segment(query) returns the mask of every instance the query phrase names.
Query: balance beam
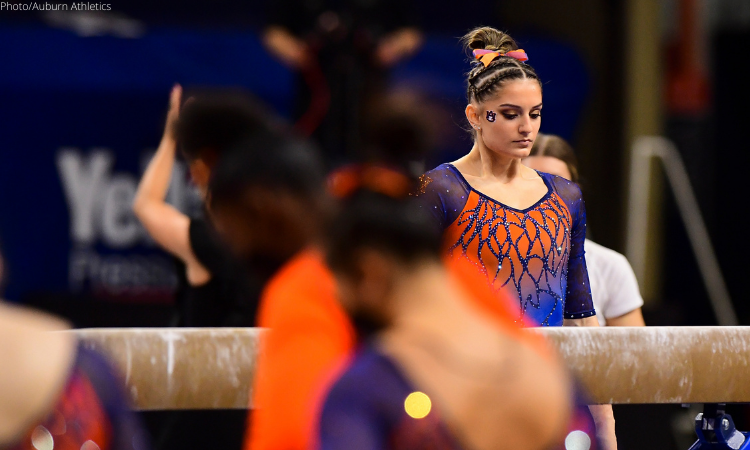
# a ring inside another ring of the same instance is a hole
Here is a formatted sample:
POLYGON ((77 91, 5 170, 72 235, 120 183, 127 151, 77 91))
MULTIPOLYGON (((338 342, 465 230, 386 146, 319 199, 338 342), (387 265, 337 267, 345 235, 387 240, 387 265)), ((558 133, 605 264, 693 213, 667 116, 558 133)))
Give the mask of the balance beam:
MULTIPOLYGON (((540 328, 532 331, 544 334, 558 351, 572 372, 588 390, 591 400, 597 403, 629 404, 634 403, 705 403, 750 402, 750 327, 720 327, 570 328, 540 328)), ((120 369, 137 408, 143 410, 189 409, 238 409, 247 407, 261 330, 250 328, 187 329, 183 328, 149 329, 90 329, 72 330, 88 347, 106 352, 120 369)))
POLYGON ((227 409, 247 409, 261 330, 256 328, 109 328, 71 330, 83 343, 84 347, 104 352, 120 371, 136 408, 140 410, 227 409))

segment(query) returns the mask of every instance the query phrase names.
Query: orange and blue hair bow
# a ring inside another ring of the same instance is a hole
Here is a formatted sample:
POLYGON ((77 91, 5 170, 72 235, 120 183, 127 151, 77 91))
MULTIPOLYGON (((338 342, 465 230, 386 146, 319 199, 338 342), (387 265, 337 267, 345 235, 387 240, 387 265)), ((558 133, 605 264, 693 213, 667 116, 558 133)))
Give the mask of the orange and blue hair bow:
POLYGON ((518 60, 524 62, 529 59, 527 54, 523 49, 519 49, 503 53, 491 50, 479 49, 474 49, 473 52, 474 57, 481 62, 482 62, 486 68, 492 62, 499 57, 510 57, 518 60))

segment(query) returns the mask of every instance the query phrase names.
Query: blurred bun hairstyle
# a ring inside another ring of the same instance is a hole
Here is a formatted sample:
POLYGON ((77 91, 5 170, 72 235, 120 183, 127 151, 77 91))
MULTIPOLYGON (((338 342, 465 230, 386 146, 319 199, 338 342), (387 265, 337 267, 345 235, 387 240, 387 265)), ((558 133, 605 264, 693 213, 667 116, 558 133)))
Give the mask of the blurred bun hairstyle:
POLYGON ((246 92, 232 89, 228 90, 213 90, 193 91, 181 111, 175 128, 175 136, 187 161, 202 159, 210 165, 214 164, 222 154, 241 142, 249 138, 256 133, 281 127, 278 121, 259 100, 246 92))
POLYGON ((573 149, 566 140, 556 135, 544 134, 539 134, 532 147, 529 156, 542 156, 553 157, 564 162, 571 174, 571 181, 579 183, 579 175, 577 167, 577 159, 573 149))
POLYGON ((225 206, 235 207, 247 201, 246 190, 259 187, 278 192, 287 192, 305 200, 309 203, 311 215, 316 210, 315 206, 325 193, 325 173, 323 161, 316 147, 306 140, 291 136, 284 136, 272 131, 262 130, 227 150, 215 167, 209 185, 209 198, 211 208, 216 209, 225 206))
POLYGON ((424 171, 423 162, 436 143, 441 130, 439 125, 444 119, 446 113, 421 95, 413 91, 404 90, 395 92, 379 100, 372 109, 366 125, 366 136, 367 148, 366 161, 370 163, 381 164, 402 170, 414 176, 420 176, 424 171))
POLYGON ((341 201, 339 212, 329 227, 327 261, 332 270, 341 273, 350 274, 357 269, 356 259, 361 249, 371 249, 388 254, 405 264, 409 264, 428 259, 440 260, 441 234, 432 217, 421 205, 420 201, 413 195, 392 196, 367 188, 360 188, 341 201))
POLYGON ((470 31, 461 38, 465 51, 472 59, 474 66, 467 74, 467 98, 469 102, 474 101, 480 103, 492 97, 502 86, 506 81, 514 79, 534 79, 541 83, 537 74, 531 66, 511 57, 501 55, 486 67, 480 62, 473 58, 472 51, 478 49, 492 50, 501 53, 505 53, 519 49, 518 45, 510 35, 491 27, 479 27, 470 31))

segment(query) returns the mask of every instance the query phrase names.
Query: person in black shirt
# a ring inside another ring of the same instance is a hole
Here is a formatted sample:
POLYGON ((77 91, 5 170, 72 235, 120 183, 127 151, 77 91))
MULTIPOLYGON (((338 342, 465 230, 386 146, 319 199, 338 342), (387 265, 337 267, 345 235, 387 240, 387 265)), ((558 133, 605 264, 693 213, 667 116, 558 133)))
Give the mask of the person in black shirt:
MULTIPOLYGON (((178 143, 189 166, 191 177, 204 199, 213 168, 227 149, 257 133, 274 127, 269 114, 238 93, 226 94, 205 94, 189 99, 180 110, 182 90, 178 84, 171 92, 170 105, 163 137, 141 180, 133 205, 134 212, 153 239, 178 260, 177 318, 175 325, 189 327, 253 326, 263 277, 249 271, 226 251, 205 209, 200 217, 192 218, 164 202, 176 157, 178 143)), ((212 410, 208 411, 168 411, 147 413, 146 421, 154 436, 154 447, 158 450, 172 450, 187 448, 205 448, 240 449, 247 415, 245 410, 212 410)))
POLYGON ((238 95, 228 96, 208 95, 191 99, 180 112, 182 89, 177 84, 171 92, 170 105, 163 137, 141 180, 133 205, 134 212, 155 242, 178 259, 180 268, 177 298, 178 314, 177 325, 195 327, 234 326, 254 326, 260 284, 226 251, 206 214, 202 217, 192 218, 166 203, 165 199, 176 156, 178 141, 188 162, 192 179, 204 198, 212 168, 224 150, 241 140, 269 127, 268 115, 249 100, 238 95))

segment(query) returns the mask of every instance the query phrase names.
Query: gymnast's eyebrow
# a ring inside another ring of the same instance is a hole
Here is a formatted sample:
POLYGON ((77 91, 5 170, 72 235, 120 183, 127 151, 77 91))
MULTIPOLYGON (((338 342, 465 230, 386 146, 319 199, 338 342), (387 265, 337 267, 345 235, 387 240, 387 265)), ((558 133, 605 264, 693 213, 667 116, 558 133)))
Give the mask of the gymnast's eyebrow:
MULTIPOLYGON (((523 109, 523 108, 517 105, 515 105, 506 103, 504 104, 498 105, 501 107, 507 107, 517 109, 523 109)), ((537 105, 536 105, 531 108, 531 110, 540 109, 542 108, 543 104, 541 103, 537 105)))

